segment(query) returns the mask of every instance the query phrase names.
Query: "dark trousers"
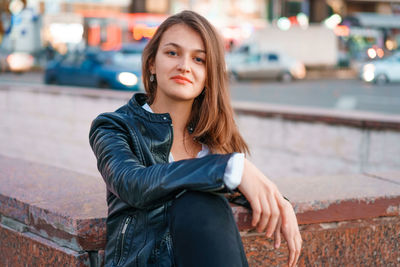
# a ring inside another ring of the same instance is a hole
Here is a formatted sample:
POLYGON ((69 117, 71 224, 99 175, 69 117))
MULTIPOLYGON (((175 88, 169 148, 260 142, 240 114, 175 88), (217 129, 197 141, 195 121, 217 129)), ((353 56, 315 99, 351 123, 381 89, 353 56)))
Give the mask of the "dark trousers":
POLYGON ((248 266, 246 257, 238 230, 230 207, 227 200, 222 196, 208 193, 189 191, 174 200, 169 210, 170 230, 175 258, 175 262, 178 267, 222 267, 226 266, 233 267, 239 267, 248 266))

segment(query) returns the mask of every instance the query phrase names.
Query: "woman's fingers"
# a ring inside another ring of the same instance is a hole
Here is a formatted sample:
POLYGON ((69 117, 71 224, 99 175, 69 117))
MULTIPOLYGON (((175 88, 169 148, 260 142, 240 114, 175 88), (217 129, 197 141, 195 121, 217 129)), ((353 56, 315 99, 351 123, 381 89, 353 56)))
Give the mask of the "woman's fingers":
POLYGON ((252 226, 255 227, 256 227, 259 222, 261 214, 261 207, 260 203, 258 199, 252 199, 250 200, 248 199, 251 205, 252 211, 252 226))
POLYGON ((275 229, 274 238, 274 246, 277 250, 280 246, 281 242, 281 221, 280 217, 278 221, 277 228, 275 229))
POLYGON ((259 196, 254 199, 251 203, 253 211, 253 216, 252 225, 257 228, 257 232, 262 232, 267 229, 266 233, 268 237, 271 237, 277 227, 277 225, 280 215, 279 208, 274 198, 273 197, 269 197, 264 194, 260 194, 259 196))
POLYGON ((277 227, 278 221, 280 217, 280 211, 277 203, 274 196, 271 194, 267 197, 269 198, 270 208, 270 213, 268 225, 266 232, 267 237, 272 237, 272 235, 277 227))
POLYGON ((293 238, 289 238, 287 241, 289 252, 289 267, 294 266, 295 261, 296 257, 296 244, 294 239, 293 238))
POLYGON ((296 255, 294 263, 294 267, 296 265, 300 256, 301 249, 302 245, 302 239, 300 233, 297 236, 295 243, 296 245, 296 255))
POLYGON ((269 236, 272 235, 276 227, 277 221, 279 217, 279 207, 274 196, 277 194, 277 187, 267 179, 252 163, 245 159, 243 175, 242 180, 239 186, 239 189, 250 203, 252 208, 253 215, 252 222, 253 227, 257 227, 258 232, 264 231, 267 227, 269 236))
POLYGON ((250 203, 253 212, 252 225, 260 232, 266 230, 267 237, 271 237, 275 232, 275 247, 278 248, 281 242, 281 231, 287 243, 289 250, 289 266, 295 266, 299 258, 302 243, 297 221, 297 219, 292 206, 282 196, 275 185, 267 178, 253 165, 245 159, 243 174, 239 189, 250 203))
POLYGON ((269 220, 270 212, 270 206, 266 199, 267 198, 262 195, 260 197, 261 209, 261 213, 260 220, 257 226, 257 231, 259 232, 263 232, 267 225, 269 220))
POLYGON ((292 207, 289 203, 287 206, 286 204, 284 210, 282 213, 282 227, 281 227, 283 235, 287 242, 289 251, 288 266, 294 266, 297 264, 300 254, 302 243, 301 235, 299 230, 296 216, 292 207))

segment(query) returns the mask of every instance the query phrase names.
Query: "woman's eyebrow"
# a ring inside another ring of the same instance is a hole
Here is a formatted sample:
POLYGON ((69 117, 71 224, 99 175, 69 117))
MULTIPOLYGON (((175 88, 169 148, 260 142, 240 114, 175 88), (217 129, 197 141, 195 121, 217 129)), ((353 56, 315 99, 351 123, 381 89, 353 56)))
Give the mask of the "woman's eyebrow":
MULTIPOLYGON (((171 42, 166 44, 163 46, 167 46, 169 45, 173 46, 177 48, 181 48, 181 46, 175 43, 171 42)), ((193 51, 197 52, 206 53, 204 50, 200 49, 196 49, 193 51)))

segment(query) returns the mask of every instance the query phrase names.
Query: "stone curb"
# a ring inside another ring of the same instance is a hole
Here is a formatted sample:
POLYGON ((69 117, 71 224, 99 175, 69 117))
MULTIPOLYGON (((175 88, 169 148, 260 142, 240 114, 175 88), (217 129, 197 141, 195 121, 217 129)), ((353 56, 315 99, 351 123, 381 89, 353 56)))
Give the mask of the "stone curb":
MULTIPOLYGON (((105 201, 104 183, 100 177, 91 177, 74 172, 27 161, 0 156, 0 185, 0 214, 25 224, 28 231, 61 245, 77 251, 84 250, 99 250, 104 248, 105 242, 105 221, 107 208, 105 201), (45 187, 48 193, 43 192, 41 197, 34 197, 45 187), (60 195, 61 201, 54 201, 53 194, 60 195), (68 178, 68 184, 63 184, 60 180, 68 178), (87 190, 100 193, 88 195, 87 190), (85 205, 92 207, 85 209, 85 205)), ((351 220, 384 216, 400 216, 400 185, 386 181, 371 178, 370 187, 381 183, 385 184, 377 192, 364 197, 351 197, 312 201, 302 201, 296 196, 292 203, 297 213, 299 224, 324 223, 345 220, 351 220)), ((241 231, 246 231, 250 229, 251 213, 243 207, 233 206, 233 214, 241 231)), ((353 178, 355 185, 365 176, 358 176, 353 178)), ((292 195, 287 195, 290 200, 292 195)), ((309 192, 303 192, 306 196, 309 192)), ((363 184, 358 185, 363 188, 363 184)), ((325 193, 317 192, 321 195, 325 193)))
POLYGON ((105 187, 101 178, 93 177, 62 169, 32 162, 0 156, 0 202, 0 214, 25 224, 28 231, 61 245, 77 251, 84 250, 93 250, 103 248, 105 244, 105 220, 107 212, 105 187))

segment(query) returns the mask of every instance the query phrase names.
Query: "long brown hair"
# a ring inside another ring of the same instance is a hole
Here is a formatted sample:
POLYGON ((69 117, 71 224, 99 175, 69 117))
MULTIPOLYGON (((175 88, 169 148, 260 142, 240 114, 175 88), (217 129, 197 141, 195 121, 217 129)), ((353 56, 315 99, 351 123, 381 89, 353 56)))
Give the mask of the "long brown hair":
POLYGON ((150 82, 150 65, 154 63, 161 39, 165 31, 175 24, 183 24, 188 26, 198 33, 203 41, 206 53, 206 76, 205 87, 202 93, 194 100, 190 117, 187 126, 193 129, 192 136, 198 141, 207 145, 212 152, 223 153, 241 152, 245 153, 249 152, 248 147, 238 130, 233 117, 234 115, 230 100, 224 52, 223 43, 216 29, 202 16, 192 11, 184 11, 166 19, 158 28, 156 32, 144 49, 142 56, 142 72, 144 85, 147 95, 149 104, 152 104, 156 95, 157 81, 150 82))

